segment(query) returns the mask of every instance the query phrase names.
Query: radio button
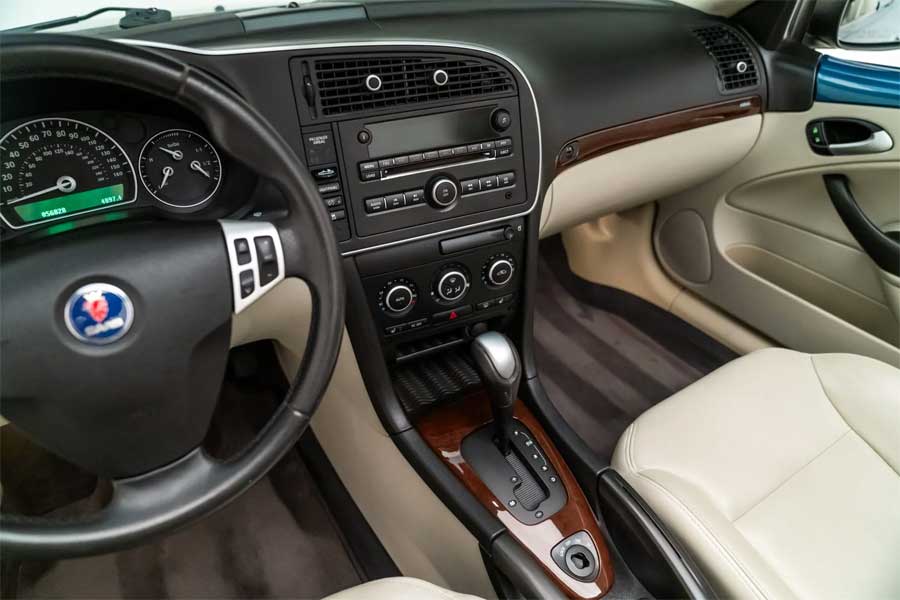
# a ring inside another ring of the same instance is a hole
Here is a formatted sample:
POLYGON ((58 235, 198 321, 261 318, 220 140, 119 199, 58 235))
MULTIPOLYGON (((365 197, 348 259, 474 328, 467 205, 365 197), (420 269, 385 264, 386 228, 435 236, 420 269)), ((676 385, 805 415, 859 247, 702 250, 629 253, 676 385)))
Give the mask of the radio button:
POLYGON ((374 161, 365 162, 359 163, 359 170, 361 174, 366 172, 370 172, 374 171, 377 172, 378 168, 378 162, 374 161))
POLYGON ((361 174, 361 181, 369 181, 376 180, 380 178, 380 171, 368 171, 361 174))
POLYGON ((394 166, 394 159, 392 158, 388 158, 386 159, 382 159, 378 161, 378 166, 382 168, 388 168, 394 166))
POLYGON ((373 213, 380 212, 386 209, 386 205, 385 200, 382 196, 377 198, 370 198, 365 201, 365 208, 367 213, 373 213))
POLYGON ((407 205, 415 205, 424 202, 424 190, 419 189, 417 190, 407 191, 404 195, 407 205))
POLYGON ((515 182, 515 172, 506 172, 508 173, 503 173, 498 176, 499 185, 502 187, 512 186, 515 182))
POLYGON ((497 148, 501 148, 510 147, 512 146, 512 142, 511 138, 503 138, 499 140, 497 140, 497 148))
POLYGON ((398 156, 393 159, 394 161, 394 166, 400 166, 407 165, 409 162, 409 158, 406 156, 398 156))
POLYGON ((422 162, 424 159, 424 155, 421 153, 417 153, 415 154, 408 155, 409 163, 415 163, 422 162))
POLYGON ((480 185, 481 191, 485 191, 495 189, 499 186, 497 176, 487 176, 480 178, 480 185))
POLYGON ((457 185, 454 181, 446 177, 441 177, 434 181, 430 189, 430 196, 431 202, 439 208, 446 208, 452 205, 457 199, 459 192, 457 185))
POLYGON ((497 157, 501 157, 510 156, 512 153, 512 148, 501 148, 497 150, 497 157))
POLYGON ((385 197, 385 201, 388 209, 395 209, 400 208, 406 205, 403 193, 398 193, 396 194, 391 194, 385 197))
POLYGON ((479 192, 481 188, 480 185, 480 181, 477 179, 469 179, 461 182, 462 192, 464 195, 479 192))
POLYGON ((493 149, 497 146, 495 141, 487 141, 489 142, 484 142, 481 144, 482 150, 488 150, 493 149))
POLYGON ((439 157, 439 152, 437 151, 429 151, 424 153, 424 158, 426 161, 437 160, 439 157))
POLYGON ((464 146, 458 146, 453 148, 452 151, 455 156, 464 155, 468 153, 468 151, 467 146, 463 145, 464 146))
POLYGON ((468 145, 467 149, 469 153, 476 153, 481 151, 482 149, 482 144, 478 143, 474 144, 472 144, 468 145))
POLYGON ((452 148, 446 148, 438 150, 438 156, 441 158, 445 158, 453 156, 453 152, 452 148))

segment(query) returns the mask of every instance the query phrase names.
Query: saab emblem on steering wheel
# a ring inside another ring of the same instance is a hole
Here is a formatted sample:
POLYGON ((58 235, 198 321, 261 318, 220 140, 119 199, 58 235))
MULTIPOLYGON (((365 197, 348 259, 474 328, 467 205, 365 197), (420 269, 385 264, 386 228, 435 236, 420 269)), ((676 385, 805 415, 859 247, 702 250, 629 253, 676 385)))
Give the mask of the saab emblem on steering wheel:
POLYGON ((134 315, 132 302, 126 293, 114 285, 102 283, 93 283, 81 287, 72 294, 65 307, 64 317, 67 328, 76 339, 92 345, 102 345, 111 343, 123 337, 131 327, 134 315))

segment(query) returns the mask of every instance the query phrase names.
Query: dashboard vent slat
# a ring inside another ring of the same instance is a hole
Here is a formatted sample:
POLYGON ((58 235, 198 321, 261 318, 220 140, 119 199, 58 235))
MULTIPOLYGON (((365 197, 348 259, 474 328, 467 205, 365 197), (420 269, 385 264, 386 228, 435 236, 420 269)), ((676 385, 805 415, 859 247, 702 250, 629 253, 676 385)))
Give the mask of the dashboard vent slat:
POLYGON ((315 60, 313 69, 318 95, 319 113, 325 117, 421 104, 512 93, 516 90, 514 77, 505 69, 493 63, 478 58, 417 55, 389 55, 385 56, 360 56, 320 58, 315 60), (376 75, 381 86, 374 90, 367 87, 366 82, 370 75, 376 75), (437 69, 446 72, 446 81, 439 85, 433 79, 437 69))
POLYGON ((727 26, 713 26, 693 30, 695 34, 714 61, 716 66, 720 88, 727 92, 755 87, 759 84, 759 75, 754 57, 747 42, 736 32, 727 26))

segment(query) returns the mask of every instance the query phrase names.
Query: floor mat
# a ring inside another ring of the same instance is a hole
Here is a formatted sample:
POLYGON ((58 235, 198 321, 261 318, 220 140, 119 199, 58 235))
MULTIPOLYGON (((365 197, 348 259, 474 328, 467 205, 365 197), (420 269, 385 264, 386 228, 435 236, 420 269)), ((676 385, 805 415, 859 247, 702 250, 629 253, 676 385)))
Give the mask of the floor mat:
POLYGON ((534 330, 536 359, 542 382, 557 409, 569 424, 600 457, 609 461, 619 437, 631 422, 645 410, 736 357, 735 353, 680 319, 648 302, 619 290, 587 282, 570 272, 561 239, 557 236, 541 242, 534 330))
MULTIPOLYGON (((169 537, 135 549, 114 554, 49 563, 27 562, 20 565, 16 598, 219 598, 319 598, 363 582, 363 576, 298 451, 292 451, 262 480, 223 510, 169 537)), ((256 407, 269 400, 261 396, 268 391, 226 382, 222 395, 228 406, 218 412, 215 447, 226 456, 253 438, 256 407)))

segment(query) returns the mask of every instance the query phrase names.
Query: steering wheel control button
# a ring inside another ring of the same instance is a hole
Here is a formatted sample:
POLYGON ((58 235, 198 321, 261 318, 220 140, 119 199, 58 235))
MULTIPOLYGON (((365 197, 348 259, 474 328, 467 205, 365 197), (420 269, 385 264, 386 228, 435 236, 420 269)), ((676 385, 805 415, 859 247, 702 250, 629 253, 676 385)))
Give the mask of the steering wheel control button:
POLYGON ((580 581, 589 582, 595 579, 599 571, 599 564, 596 547, 591 537, 586 531, 582 530, 568 537, 556 545, 551 551, 551 555, 555 563, 570 576, 580 581))
POLYGON ((470 287, 470 280, 466 269, 460 265, 454 265, 443 269, 436 275, 433 294, 440 303, 451 304, 461 300, 467 293, 470 287))
POLYGON ((234 245, 237 258, 237 263, 240 265, 244 265, 250 263, 252 259, 250 251, 249 242, 243 238, 234 240, 234 245))
POLYGON ((491 116, 491 124, 494 129, 499 132, 503 132, 509 128, 512 122, 511 114, 507 110, 501 109, 496 109, 491 116))
POLYGON ((134 308, 129 296, 119 287, 104 283, 92 283, 77 289, 69 298, 64 309, 64 320, 68 330, 79 341, 93 345, 104 345, 120 340, 129 330, 134 320, 134 308))
POLYGON ((435 179, 430 186, 430 199, 433 205, 439 208, 447 208, 453 205, 456 201, 459 195, 459 189, 457 183, 453 180, 446 176, 442 176, 435 179))
POLYGON ((415 285, 411 280, 404 278, 398 278, 387 282, 378 295, 378 301, 385 313, 392 317, 399 317, 409 313, 414 307, 418 298, 417 289, 415 285))
POLYGON ((253 271, 249 269, 240 273, 239 278, 241 293, 241 298, 247 298, 253 293, 255 286, 253 271))
POLYGON ((268 291, 284 278, 285 272, 283 251, 278 231, 271 223, 263 221, 244 221, 220 220, 219 223, 225 237, 230 267, 233 290, 234 313, 238 314, 268 291), (246 253, 250 253, 250 261, 245 260, 246 253))

